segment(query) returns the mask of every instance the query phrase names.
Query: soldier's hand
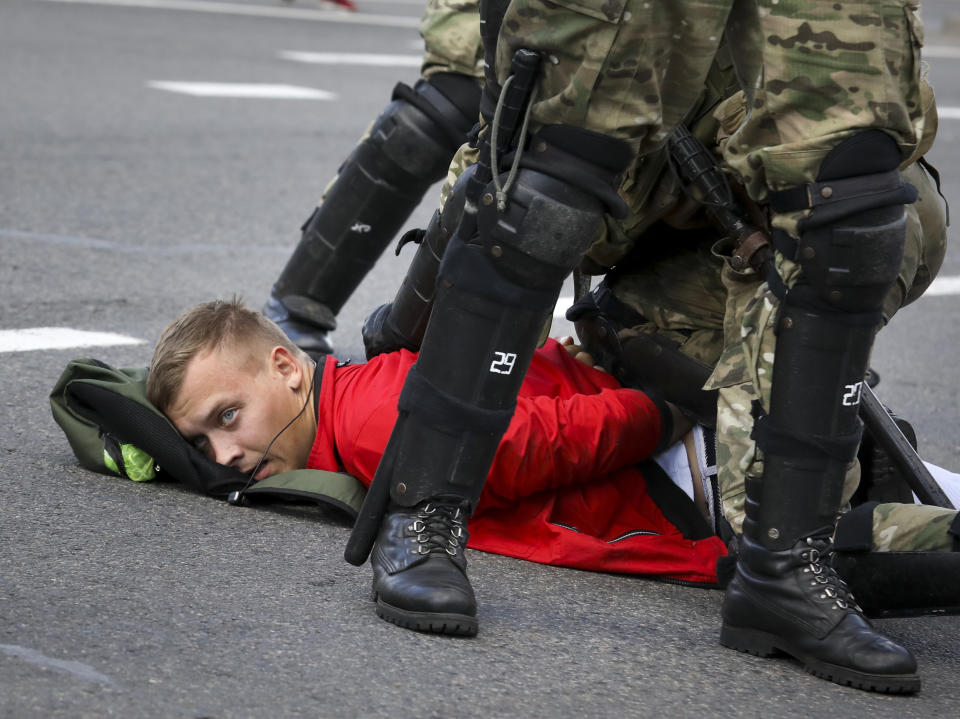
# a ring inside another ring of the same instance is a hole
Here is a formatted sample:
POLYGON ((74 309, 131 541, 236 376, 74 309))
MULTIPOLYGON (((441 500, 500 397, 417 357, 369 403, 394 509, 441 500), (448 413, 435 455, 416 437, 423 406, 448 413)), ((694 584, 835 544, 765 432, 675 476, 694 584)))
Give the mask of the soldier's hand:
POLYGON ((585 364, 601 371, 606 371, 602 366, 595 364, 592 355, 584 351, 580 345, 576 344, 573 338, 569 336, 558 337, 559 342, 573 358, 585 364))

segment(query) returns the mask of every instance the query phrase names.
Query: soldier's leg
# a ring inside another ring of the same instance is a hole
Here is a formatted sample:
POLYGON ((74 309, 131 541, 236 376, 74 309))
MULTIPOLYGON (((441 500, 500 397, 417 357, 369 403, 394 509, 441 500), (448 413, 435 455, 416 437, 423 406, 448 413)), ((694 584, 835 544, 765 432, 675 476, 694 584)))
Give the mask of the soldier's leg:
POLYGON ((263 313, 278 324, 302 348, 315 355, 332 351, 326 335, 335 328, 338 312, 421 201, 429 186, 444 178, 450 159, 478 118, 482 59, 477 4, 430 0, 421 27, 426 46, 421 80, 412 88, 398 84, 388 105, 341 167, 302 229, 302 237, 273 288, 263 313))
MULTIPOLYGON (((367 500, 386 482, 393 502, 382 521, 372 559, 379 614, 393 621, 419 629, 465 633, 475 631, 474 600, 458 551, 459 522, 479 494, 498 442, 513 411, 516 393, 546 317, 550 314, 563 280, 604 226, 604 212, 619 204, 617 176, 633 158, 632 150, 659 145, 659 122, 676 122, 699 96, 700 84, 664 83, 678 92, 667 111, 657 92, 660 82, 644 69, 636 69, 648 93, 637 99, 643 110, 631 104, 638 82, 621 77, 622 62, 636 66, 637 33, 650 41, 650 57, 641 59, 652 69, 656 49, 675 44, 674 33, 705 48, 695 71, 702 82, 726 16, 725 0, 716 3, 717 11, 707 24, 702 3, 696 15, 685 18, 666 12, 660 3, 628 2, 629 9, 607 5, 585 14, 546 2, 512 2, 503 23, 511 37, 499 36, 496 76, 489 76, 480 109, 490 125, 512 55, 529 38, 545 60, 532 109, 536 132, 529 143, 517 142, 519 171, 502 207, 492 183, 467 201, 476 204, 476 221, 466 212, 443 257, 436 297, 417 365, 408 378, 400 403, 400 416, 367 500), (430 531, 412 535, 425 505, 447 518, 430 531), (605 107, 619 107, 615 116, 593 115, 587 108, 596 98, 605 107), (555 13, 568 16, 569 24, 550 22, 552 33, 542 34, 540 23, 555 13), (588 24, 600 42, 587 48, 578 40, 588 24), (427 543, 428 560, 415 553, 420 534, 427 543), (619 140, 589 130, 608 130, 611 123, 619 140), (566 113, 567 99, 580 106, 578 113, 566 113), (613 101, 604 94, 604 88, 618 95, 613 101), (633 23, 618 33, 620 23, 633 23), (586 97, 600 89, 600 98, 586 97)), ((495 29, 504 9, 492 3, 486 9, 487 28, 495 29)), ((366 531, 359 521, 350 540, 366 531)), ((361 560, 347 546, 350 560, 361 560)))
POLYGON ((957 511, 927 505, 871 502, 857 507, 843 516, 838 523, 831 562, 852 589, 865 612, 872 616, 910 616, 922 614, 960 613, 960 516, 957 511))
POLYGON ((578 336, 585 350, 602 366, 626 386, 638 388, 676 404, 688 416, 699 424, 714 427, 716 412, 716 390, 706 391, 702 389, 720 355, 723 344, 723 321, 725 290, 720 280, 721 259, 710 249, 715 233, 710 226, 681 232, 658 222, 637 239, 634 249, 602 282, 568 311, 567 318, 575 323, 578 336))
MULTIPOLYGON (((781 303, 772 320, 777 333, 772 375, 750 379, 769 387, 769 404, 754 402, 754 436, 759 451, 746 471, 746 511, 737 570, 724 598, 721 640, 728 647, 768 656, 782 650, 804 662, 806 670, 830 680, 870 690, 908 692, 919 690, 916 662, 910 652, 880 635, 864 617, 844 584, 826 562, 833 525, 843 501, 844 477, 859 444, 858 396, 886 294, 895 281, 904 249, 904 205, 916 198, 912 188, 902 183, 898 167, 917 138, 912 122, 922 114, 917 102, 917 74, 907 7, 893 18, 885 4, 872 4, 876 22, 867 30, 838 6, 819 5, 817 16, 799 18, 761 1, 760 13, 754 16, 764 72, 757 91, 747 98, 754 110, 726 146, 725 158, 737 167, 753 198, 771 203, 778 273, 767 277, 781 303), (878 77, 861 69, 878 58, 888 70, 878 77), (843 47, 815 40, 823 31, 840 40, 843 47), (848 42, 858 42, 861 54, 847 55, 848 42), (869 103, 884 100, 884 113, 869 103), (865 81, 854 93, 854 81, 865 81)), ((750 411, 741 405, 732 413, 750 411)))
MULTIPOLYGON (((442 208, 436 211, 425 230, 411 230, 404 236, 403 241, 416 241, 418 248, 393 301, 378 307, 365 320, 361 331, 367 360, 382 353, 403 349, 419 351, 432 309, 438 271, 446 248, 461 219, 465 200, 465 193, 473 166, 460 171, 455 184, 444 195, 442 208)), ((463 146, 450 166, 459 165, 468 146, 463 146)))
MULTIPOLYGON (((407 379, 399 404, 400 415, 373 483, 388 482, 391 502, 371 557, 378 614, 390 621, 418 630, 465 634, 476 632, 475 603, 465 572, 463 523, 476 504, 494 454, 513 412, 517 393, 546 317, 550 315, 563 281, 603 224, 604 205, 591 190, 595 182, 615 187, 616 164, 604 169, 593 164, 599 156, 619 163, 627 152, 616 140, 571 131, 571 148, 578 148, 585 139, 593 139, 590 161, 566 152, 559 145, 567 135, 555 128, 538 139, 552 146, 540 159, 562 158, 562 178, 547 174, 542 167, 520 169, 504 212, 481 200, 474 231, 466 235, 464 220, 444 252, 433 308, 418 360, 407 379), (580 168, 584 176, 580 186, 571 183, 580 168)), ((483 197, 496 191, 492 183, 483 189, 483 197)))

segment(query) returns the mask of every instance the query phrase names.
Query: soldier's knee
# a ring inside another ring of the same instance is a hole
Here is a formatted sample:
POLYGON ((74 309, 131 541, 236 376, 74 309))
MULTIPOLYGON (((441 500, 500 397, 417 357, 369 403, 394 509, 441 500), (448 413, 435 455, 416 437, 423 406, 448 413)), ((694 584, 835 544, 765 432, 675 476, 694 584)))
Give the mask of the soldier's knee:
POLYGON ((900 151, 893 139, 879 130, 869 130, 845 140, 825 158, 815 182, 771 194, 771 205, 777 213, 809 209, 809 215, 798 223, 799 241, 781 231, 774 231, 774 244, 781 253, 800 264, 803 273, 786 301, 827 312, 878 313, 886 294, 897 278, 903 254, 906 225, 904 205, 916 201, 916 188, 904 183, 898 170, 900 151))

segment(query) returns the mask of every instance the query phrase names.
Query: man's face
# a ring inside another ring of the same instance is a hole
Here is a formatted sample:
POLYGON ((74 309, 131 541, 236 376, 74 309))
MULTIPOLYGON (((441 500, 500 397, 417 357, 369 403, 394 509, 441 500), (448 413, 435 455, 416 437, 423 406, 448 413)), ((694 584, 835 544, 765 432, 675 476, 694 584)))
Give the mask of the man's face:
MULTIPOLYGON (((232 466, 249 476, 278 432, 300 412, 309 391, 310 379, 304 369, 283 347, 276 347, 261 359, 246 352, 221 347, 199 353, 187 363, 183 385, 167 412, 168 417, 182 434, 207 456, 221 464, 232 466)), ((257 480, 285 471, 304 468, 314 439, 316 424, 313 412, 309 409, 275 440, 256 475, 257 480)))

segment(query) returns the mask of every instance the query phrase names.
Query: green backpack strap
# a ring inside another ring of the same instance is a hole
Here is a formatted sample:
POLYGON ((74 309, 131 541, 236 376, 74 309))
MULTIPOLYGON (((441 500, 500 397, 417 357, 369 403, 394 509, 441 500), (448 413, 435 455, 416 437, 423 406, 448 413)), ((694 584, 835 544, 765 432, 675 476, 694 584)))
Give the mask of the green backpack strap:
POLYGON ((305 499, 332 506, 344 512, 354 521, 358 515, 367 489, 353 476, 345 473, 308 469, 301 469, 280 473, 256 482, 248 488, 229 496, 227 500, 236 503, 247 497, 269 499, 305 499))

